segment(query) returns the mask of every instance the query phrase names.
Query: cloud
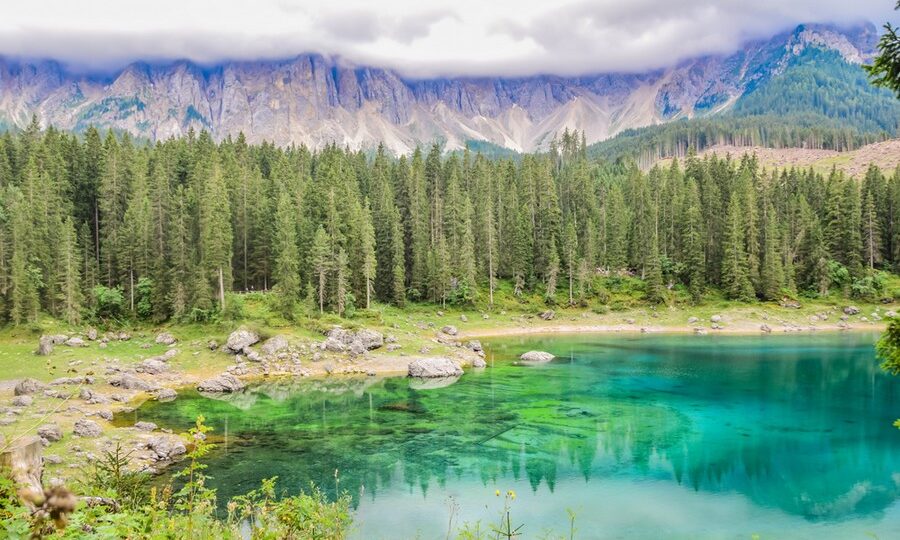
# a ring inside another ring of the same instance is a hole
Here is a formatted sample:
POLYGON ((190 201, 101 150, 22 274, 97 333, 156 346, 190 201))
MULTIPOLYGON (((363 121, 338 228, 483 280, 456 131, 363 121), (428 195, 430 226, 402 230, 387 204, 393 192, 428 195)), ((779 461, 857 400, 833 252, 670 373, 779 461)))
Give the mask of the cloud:
POLYGON ((545 72, 566 75, 619 71, 640 71, 667 66, 694 55, 729 53, 748 40, 767 37, 801 23, 855 24, 899 19, 888 0, 676 0, 560 0, 553 2, 530 0, 388 0, 337 0, 314 2, 307 0, 280 0, 248 2, 237 0, 156 0, 150 3, 120 0, 34 0, 6 3, 0 25, 0 55, 58 59, 79 69, 112 70, 134 60, 164 61, 184 58, 207 64, 220 61, 286 58, 310 51, 337 56, 356 63, 393 68, 412 78, 441 75, 526 75, 545 72))

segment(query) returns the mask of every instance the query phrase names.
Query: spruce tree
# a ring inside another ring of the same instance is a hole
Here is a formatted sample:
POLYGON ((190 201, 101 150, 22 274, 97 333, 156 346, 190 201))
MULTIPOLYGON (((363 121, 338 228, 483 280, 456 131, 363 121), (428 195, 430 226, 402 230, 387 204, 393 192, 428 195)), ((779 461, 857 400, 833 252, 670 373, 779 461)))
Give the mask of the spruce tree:
POLYGON ((722 274, 721 279, 723 288, 728 298, 743 301, 751 301, 753 297, 753 286, 749 278, 747 254, 745 248, 745 240, 744 219, 742 215, 740 201, 733 196, 728 206, 728 210, 725 221, 725 228, 723 240, 724 244, 724 254, 722 262, 722 274))
POLYGON ((300 297, 300 263, 297 242, 297 229, 295 225, 296 210, 289 192, 282 190, 278 196, 277 210, 274 217, 275 225, 275 246, 274 250, 276 254, 273 276, 275 280, 275 291, 278 297, 278 304, 281 314, 287 319, 292 319, 296 303, 300 297))

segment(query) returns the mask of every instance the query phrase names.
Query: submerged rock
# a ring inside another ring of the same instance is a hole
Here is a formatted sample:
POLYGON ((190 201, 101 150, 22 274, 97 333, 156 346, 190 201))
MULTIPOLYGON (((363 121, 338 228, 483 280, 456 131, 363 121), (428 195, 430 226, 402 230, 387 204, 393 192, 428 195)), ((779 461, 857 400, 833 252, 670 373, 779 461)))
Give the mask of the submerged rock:
POLYGON ((408 366, 408 376, 416 378, 427 378, 450 377, 459 376, 463 374, 462 368, 449 358, 422 358, 410 362, 408 366))
POLYGON ((225 373, 213 378, 203 381, 198 385, 197 389, 202 392, 218 392, 223 393, 236 392, 242 390, 245 386, 238 378, 230 374, 225 373))
POLYGON ((551 361, 556 357, 552 354, 547 352, 541 351, 529 351, 524 353, 519 357, 522 362, 536 364, 542 363, 546 363, 551 361))
POLYGON ((460 376, 449 376, 447 377, 413 378, 409 384, 409 388, 415 390, 430 390, 442 388, 449 386, 455 383, 459 380, 460 376))

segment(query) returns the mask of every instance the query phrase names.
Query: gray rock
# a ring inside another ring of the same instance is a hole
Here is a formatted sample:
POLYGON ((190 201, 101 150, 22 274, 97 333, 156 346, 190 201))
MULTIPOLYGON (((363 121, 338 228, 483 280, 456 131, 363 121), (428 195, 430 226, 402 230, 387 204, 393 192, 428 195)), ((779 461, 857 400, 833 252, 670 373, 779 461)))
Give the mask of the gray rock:
POLYGON ((130 390, 135 390, 150 391, 159 389, 159 385, 151 382, 145 381, 134 375, 127 373, 123 373, 109 379, 109 384, 115 387, 130 390))
POLYGON ((400 344, 396 343, 391 343, 387 345, 386 350, 389 352, 393 352, 403 347, 400 344))
POLYGON ((760 330, 765 333, 771 333, 772 331, 771 327, 767 324, 766 325, 765 323, 760 326, 760 330))
POLYGON ((214 351, 218 349, 218 342, 214 340, 210 340, 209 342, 208 340, 207 346, 209 350, 214 351))
POLYGON ((698 323, 699 322, 699 318, 694 316, 690 316, 687 322, 689 325, 693 325, 698 323))
POLYGON ((260 347, 262 354, 269 356, 274 355, 283 350, 289 348, 289 343, 286 337, 282 335, 277 335, 265 341, 260 347))
POLYGON ((79 419, 74 423, 73 433, 78 436, 89 438, 98 437, 102 434, 102 430, 99 424, 91 420, 83 419, 79 419))
POLYGON ((897 313, 896 312, 892 310, 889 310, 885 312, 885 317, 889 318, 893 318, 897 317, 897 313))
POLYGON ((140 421, 135 423, 133 427, 138 430, 143 431, 151 432, 156 430, 158 426, 154 422, 140 421))
POLYGON ((360 342, 366 350, 373 350, 382 347, 384 343, 384 336, 379 332, 369 329, 362 329, 356 332, 354 340, 360 342))
POLYGON ((475 358, 472 363, 472 367, 475 368, 485 368, 487 365, 484 359, 479 357, 480 358, 475 358))
POLYGON ((458 376, 463 374, 463 370, 452 360, 448 358, 422 358, 410 362, 408 366, 408 377, 420 378, 453 377, 458 376))
POLYGON ((451 325, 446 325, 440 330, 445 334, 446 334, 450 336, 455 336, 458 334, 458 330, 455 326, 451 325))
POLYGON ((96 341, 98 336, 98 332, 96 328, 90 327, 92 328, 89 328, 86 334, 87 338, 91 341, 96 341))
POLYGON ((445 377, 413 378, 409 383, 409 389, 420 391, 427 390, 432 390, 447 387, 455 383, 459 380, 460 376, 449 376, 445 377))
POLYGON ((56 465, 61 464, 63 461, 61 457, 57 455, 47 454, 42 457, 46 463, 56 465))
POLYGON ((157 375, 169 371, 169 366, 164 362, 151 358, 152 359, 147 359, 139 363, 135 368, 136 372, 152 375, 157 375))
POLYGON ((860 309, 855 306, 851 305, 843 308, 843 313, 847 315, 856 315, 860 313, 860 309))
POLYGON ((161 435, 152 438, 147 441, 146 446, 154 455, 157 461, 166 461, 174 459, 183 455, 187 452, 184 444, 181 440, 171 436, 165 436, 161 435))
POLYGON ((85 342, 82 338, 76 337, 72 337, 65 342, 65 345, 71 347, 82 347, 86 346, 85 342))
POLYGON ((45 385, 34 379, 26 378, 17 383, 14 389, 14 395, 17 396, 33 394, 44 389, 45 385))
POLYGON ((349 351, 351 355, 356 356, 363 355, 367 350, 361 341, 357 339, 350 344, 349 351))
POLYGON ((110 399, 88 388, 82 388, 79 394, 80 398, 85 401, 89 404, 99 404, 108 403, 110 399))
POLYGON ((113 413, 111 411, 107 410, 100 410, 95 413, 95 414, 101 418, 108 421, 112 421, 113 417, 113 413))
POLYGON ((49 383, 51 386, 68 385, 90 385, 95 383, 94 377, 90 376, 86 376, 82 377, 64 377, 55 379, 49 383))
POLYGON ((471 340, 466 343, 466 347, 474 352, 478 353, 479 352, 483 352, 483 348, 481 342, 478 340, 471 340))
POLYGON ((197 387, 198 390, 203 392, 224 393, 236 392, 241 390, 246 386, 242 382, 233 375, 225 373, 213 378, 201 382, 197 387))
POLYGON ((167 332, 164 332, 157 335, 155 341, 156 344, 166 345, 167 346, 175 344, 177 340, 172 334, 167 332))
POLYGON ((53 351, 54 345, 53 336, 42 336, 39 340, 38 350, 35 352, 39 355, 44 356, 50 355, 53 351))
POLYGON ((710 322, 714 323, 718 323, 722 322, 722 316, 720 315, 714 315, 710 317, 710 322))
POLYGON ((463 322, 468 322, 468 319, 466 315, 465 314, 461 314, 460 317, 460 321, 463 322))
POLYGON ((167 388, 162 388, 155 393, 155 399, 159 401, 170 401, 176 399, 177 393, 175 390, 167 388))
POLYGON ((260 339, 259 335, 252 331, 245 328, 240 328, 230 334, 224 347, 225 352, 236 354, 243 351, 259 341, 260 339))
POLYGON ((708 331, 704 328, 695 328, 694 330, 694 334, 697 335, 707 335, 708 331))
POLYGON ((547 321, 552 320, 555 316, 555 312, 552 310, 548 310, 539 314, 539 317, 543 320, 547 321))
POLYGON ((333 337, 329 336, 322 344, 322 349, 331 352, 344 352, 349 345, 344 343, 340 339, 333 337))
POLYGON ((33 403, 33 399, 31 395, 20 395, 14 397, 12 401, 12 405, 16 407, 25 407, 29 406, 33 403))
POLYGON ((529 351, 519 356, 520 361, 533 364, 546 363, 551 361, 556 357, 552 354, 547 352, 541 351, 529 351))

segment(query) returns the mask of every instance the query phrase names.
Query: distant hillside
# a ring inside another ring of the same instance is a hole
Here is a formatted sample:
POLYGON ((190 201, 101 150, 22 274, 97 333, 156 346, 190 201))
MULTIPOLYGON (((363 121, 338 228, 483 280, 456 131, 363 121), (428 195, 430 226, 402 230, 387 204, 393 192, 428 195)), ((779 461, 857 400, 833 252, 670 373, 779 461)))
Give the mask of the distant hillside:
POLYGON ((406 153, 418 145, 441 140, 448 151, 462 149, 472 140, 491 152, 501 148, 517 152, 547 149, 552 138, 567 129, 582 131, 590 144, 625 132, 621 140, 640 143, 640 153, 661 155, 683 151, 698 134, 683 139, 664 130, 663 141, 644 141, 642 135, 628 130, 686 119, 750 118, 735 124, 714 124, 718 134, 703 134, 703 142, 733 142, 735 130, 749 131, 736 142, 768 145, 773 139, 792 146, 810 140, 811 147, 838 148, 873 140, 872 133, 896 133, 900 109, 866 86, 859 64, 871 58, 878 33, 871 24, 843 30, 823 25, 804 25, 772 37, 748 43, 732 54, 693 58, 665 69, 633 74, 612 73, 573 77, 550 76, 410 79, 390 70, 367 66, 354 66, 312 53, 281 61, 231 62, 206 67, 183 61, 163 65, 137 62, 110 76, 73 73, 55 61, 26 62, 0 58, 0 127, 23 128, 36 113, 43 123, 78 132, 90 125, 124 131, 154 141, 206 129, 218 140, 243 132, 250 142, 272 141, 279 145, 302 144, 319 147, 332 142, 366 150, 382 143, 394 153, 406 153), (752 121, 761 113, 775 113, 781 123, 752 121), (812 135, 792 132, 798 125, 812 135))
MULTIPOLYGON (((888 173, 900 166, 900 138, 867 145, 852 151, 840 152, 831 150, 817 149, 787 148, 777 149, 754 146, 749 147, 735 146, 713 146, 699 153, 700 158, 712 153, 722 157, 728 155, 738 157, 744 154, 755 154, 761 166, 767 168, 805 168, 810 167, 825 174, 835 167, 851 176, 862 177, 871 164, 888 173)), ((670 164, 671 158, 657 162, 662 165, 670 164)))

